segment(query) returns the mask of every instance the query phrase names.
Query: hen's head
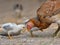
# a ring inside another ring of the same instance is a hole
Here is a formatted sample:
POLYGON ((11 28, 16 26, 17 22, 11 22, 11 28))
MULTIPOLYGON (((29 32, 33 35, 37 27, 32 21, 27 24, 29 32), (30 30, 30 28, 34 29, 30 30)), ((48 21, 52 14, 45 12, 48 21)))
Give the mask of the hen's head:
POLYGON ((29 31, 34 27, 34 23, 30 21, 28 22, 27 23, 27 30, 29 31))

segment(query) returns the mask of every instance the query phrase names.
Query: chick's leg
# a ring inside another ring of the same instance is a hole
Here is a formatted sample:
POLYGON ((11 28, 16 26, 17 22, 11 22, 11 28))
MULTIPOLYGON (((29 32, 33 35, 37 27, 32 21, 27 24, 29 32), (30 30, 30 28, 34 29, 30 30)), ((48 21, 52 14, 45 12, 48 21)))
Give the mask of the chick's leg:
POLYGON ((8 37, 9 39, 13 39, 13 38, 8 31, 8 37))

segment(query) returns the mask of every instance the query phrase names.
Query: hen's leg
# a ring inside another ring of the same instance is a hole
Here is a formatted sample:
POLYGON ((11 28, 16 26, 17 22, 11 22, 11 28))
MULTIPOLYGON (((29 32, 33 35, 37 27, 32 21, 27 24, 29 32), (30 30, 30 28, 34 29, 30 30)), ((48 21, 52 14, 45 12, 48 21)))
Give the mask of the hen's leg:
POLYGON ((35 27, 33 27, 30 31, 32 38, 34 36, 32 32, 35 31, 37 31, 41 28, 35 27))
POLYGON ((56 30, 54 34, 53 32, 53 37, 55 37, 60 30, 60 25, 57 30, 56 30))
POLYGON ((31 37, 35 37, 34 36, 32 32, 34 31, 30 31, 31 37))

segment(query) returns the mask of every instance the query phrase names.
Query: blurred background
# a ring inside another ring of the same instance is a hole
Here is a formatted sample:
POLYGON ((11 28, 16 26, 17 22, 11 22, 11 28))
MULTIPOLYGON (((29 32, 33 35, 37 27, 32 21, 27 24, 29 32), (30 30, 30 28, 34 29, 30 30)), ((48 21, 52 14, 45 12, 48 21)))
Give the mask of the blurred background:
POLYGON ((39 8, 42 3, 43 2, 47 0, 0 0, 0 24, 10 22, 21 23, 19 22, 22 16, 23 19, 23 17, 30 18, 35 17, 36 16, 36 12, 38 8, 39 8), (18 17, 14 8, 14 6, 17 4, 21 4, 23 9, 21 13, 21 17, 18 19, 18 17), (17 22, 17 20, 18 20, 18 21, 17 22))

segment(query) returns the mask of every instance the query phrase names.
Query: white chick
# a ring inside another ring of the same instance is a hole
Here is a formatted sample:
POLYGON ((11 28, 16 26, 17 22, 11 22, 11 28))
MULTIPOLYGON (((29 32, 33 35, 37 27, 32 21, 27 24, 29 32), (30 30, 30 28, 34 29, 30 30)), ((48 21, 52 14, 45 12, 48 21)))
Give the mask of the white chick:
POLYGON ((25 25, 24 24, 20 24, 18 25, 14 23, 5 23, 7 24, 3 24, 2 27, 3 30, 2 31, 8 34, 8 36, 11 40, 11 36, 9 35, 14 34, 20 34, 20 31, 24 29, 25 27, 25 25))

